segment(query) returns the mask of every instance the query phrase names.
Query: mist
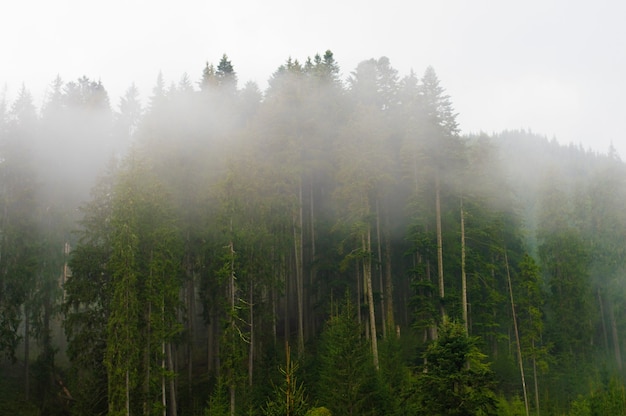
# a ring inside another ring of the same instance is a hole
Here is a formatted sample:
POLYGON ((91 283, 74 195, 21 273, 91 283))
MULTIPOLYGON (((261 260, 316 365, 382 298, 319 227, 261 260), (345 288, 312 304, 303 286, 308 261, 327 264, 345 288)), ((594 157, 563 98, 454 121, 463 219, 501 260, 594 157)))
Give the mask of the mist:
POLYGON ((272 409, 272 388, 288 370, 290 351, 304 367, 297 375, 309 393, 302 407, 326 407, 338 415, 348 406, 381 414, 402 414, 408 408, 429 412, 424 375, 429 369, 426 357, 451 322, 458 323, 490 364, 484 404, 475 404, 489 414, 514 404, 527 389, 520 386, 519 361, 537 388, 524 396, 526 409, 561 412, 609 387, 593 369, 606 368, 608 376, 622 381, 623 305, 626 168, 613 148, 606 154, 561 144, 533 131, 518 130, 462 135, 453 102, 433 67, 401 75, 386 56, 362 60, 344 79, 332 51, 302 59, 288 58, 273 73, 264 92, 253 81, 240 86, 235 65, 225 56, 168 86, 157 72, 151 95, 143 102, 134 83, 115 102, 107 94, 106 81, 54 79, 40 109, 25 86, 12 103, 0 99, 0 347, 6 359, 1 368, 19 381, 21 398, 41 410, 80 415, 161 405, 170 414, 185 414, 227 406, 233 415, 254 408, 272 409), (328 329, 353 303, 356 338, 349 352, 362 352, 363 378, 381 379, 381 386, 362 389, 356 402, 339 404, 323 386, 345 357, 329 367, 328 329), (141 374, 129 382, 124 373, 141 374))

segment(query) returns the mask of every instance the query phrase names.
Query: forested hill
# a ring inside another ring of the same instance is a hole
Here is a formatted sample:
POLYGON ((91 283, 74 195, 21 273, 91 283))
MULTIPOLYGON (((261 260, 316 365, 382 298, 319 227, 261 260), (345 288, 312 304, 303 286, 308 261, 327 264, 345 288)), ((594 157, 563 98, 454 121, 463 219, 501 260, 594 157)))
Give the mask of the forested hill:
POLYGON ((332 52, 301 62, 289 59, 275 71, 263 92, 253 82, 239 87, 234 66, 225 55, 216 67, 207 63, 197 82, 184 75, 178 84, 166 86, 160 74, 145 106, 132 86, 113 109, 103 84, 84 77, 67 83, 57 78, 40 110, 25 87, 14 102, 0 105, 0 348, 6 358, 0 370, 20 382, 0 384, 4 410, 50 414, 288 415, 523 414, 621 414, 626 405, 622 359, 626 320, 624 307, 626 167, 615 152, 597 153, 523 131, 461 136, 452 101, 431 67, 422 74, 400 75, 385 57, 363 61, 343 80, 332 52))

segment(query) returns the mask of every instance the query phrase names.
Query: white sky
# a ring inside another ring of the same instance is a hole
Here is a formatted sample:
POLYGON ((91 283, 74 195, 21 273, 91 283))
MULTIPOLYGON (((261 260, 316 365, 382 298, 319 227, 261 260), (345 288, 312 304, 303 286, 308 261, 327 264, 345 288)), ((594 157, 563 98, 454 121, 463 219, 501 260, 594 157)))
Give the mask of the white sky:
POLYGON ((381 2, 346 0, 203 0, 112 0, 95 2, 90 0, 14 0, 3 6, 0 15, 0 86, 7 85, 10 100, 25 83, 39 105, 57 73, 66 82, 83 76, 102 81, 115 108, 126 89, 135 82, 143 98, 148 98, 160 70, 168 82, 177 82, 185 72, 196 83, 207 61, 217 64, 224 52, 232 62, 242 85, 252 79, 264 90, 268 77, 289 57, 302 60, 331 48, 345 78, 362 60, 387 56, 402 77, 412 69, 419 75, 432 64, 455 107, 464 133, 524 128, 567 143, 579 144, 605 153, 611 141, 626 160, 626 135, 623 123, 626 119, 626 2, 619 0, 420 0, 388 0, 381 2))

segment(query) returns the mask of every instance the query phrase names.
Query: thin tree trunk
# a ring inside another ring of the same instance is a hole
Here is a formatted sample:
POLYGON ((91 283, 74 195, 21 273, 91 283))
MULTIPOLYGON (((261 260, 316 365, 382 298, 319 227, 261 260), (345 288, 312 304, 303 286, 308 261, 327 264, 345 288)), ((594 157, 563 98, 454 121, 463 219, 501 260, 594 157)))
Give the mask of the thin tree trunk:
POLYGON ((249 386, 252 387, 253 383, 253 374, 254 352, 254 317, 253 290, 253 284, 251 280, 250 284, 249 303, 249 316, 250 334, 249 345, 248 368, 248 372, 249 386))
POLYGON ((466 255, 465 232, 465 215, 463 205, 463 198, 461 197, 460 205, 461 227, 461 272, 462 294, 462 311, 465 330, 466 334, 469 334, 468 325, 468 313, 467 290, 466 265, 466 255))
POLYGON ((601 291, 602 290, 598 289, 597 294, 598 298, 598 302, 600 309, 601 323, 602 321, 603 337, 604 341, 605 351, 609 352, 609 346, 607 329, 606 324, 606 318, 605 316, 603 300, 601 296, 601 291))
POLYGON ((385 293, 383 279, 383 270, 381 233, 380 220, 380 211, 379 202, 376 198, 376 227, 377 249, 379 280, 380 294, 381 314, 382 322, 383 338, 387 338, 387 324, 385 302, 385 293))
POLYGON ((526 415, 529 416, 529 408, 525 378, 521 348, 519 333, 517 323, 517 319, 513 295, 511 278, 509 268, 508 257, 505 249, 504 255, 505 257, 505 263, 507 275, 507 279, 509 290, 513 321, 516 340, 517 345, 517 349, 518 361, 520 370, 523 392, 526 415))
MULTIPOLYGON (((316 270, 316 243, 315 220, 315 208, 314 201, 313 182, 311 179, 310 190, 310 239, 311 249, 310 268, 309 293, 308 299, 311 300, 311 296, 314 305, 318 299, 318 290, 313 291, 313 288, 316 288, 317 271, 316 270)), ((311 335, 316 333, 316 321, 315 314, 310 313, 311 318, 310 321, 310 331, 308 335, 310 337, 311 335)))
POLYGON ((167 412, 166 386, 165 376, 166 368, 166 358, 165 341, 161 341, 161 367, 162 371, 161 380, 161 396, 162 412, 163 416, 166 416, 167 412))
POLYGON ((215 358, 214 353, 214 337, 215 327, 214 323, 215 319, 215 314, 213 310, 213 306, 211 306, 209 313, 209 321, 207 329, 207 371, 210 375, 213 370, 213 362, 215 358))
POLYGON ((618 368, 621 372, 622 368, 622 362, 618 331, 614 312, 613 305, 610 304, 608 310, 609 308, 609 315, 611 322, 612 333, 613 343, 615 358, 618 368))
MULTIPOLYGON (((187 349, 187 379, 189 397, 193 397, 193 373, 194 349, 195 327, 195 280, 193 271, 188 270, 188 278, 186 295, 187 299, 187 318, 188 332, 186 349, 187 349)), ((188 264, 188 269, 192 268, 188 264)))
POLYGON ((149 395, 150 395, 150 386, 151 368, 150 363, 151 341, 151 321, 152 303, 148 302, 147 318, 146 339, 146 348, 144 351, 144 362, 145 374, 143 390, 144 395, 143 402, 143 409, 144 415, 150 415, 150 406, 151 407, 149 395))
POLYGON ((303 290, 303 246, 302 223, 303 218, 302 195, 302 183, 300 179, 299 188, 299 207, 297 217, 294 214, 293 221, 294 251, 296 274, 296 287, 298 323, 297 333, 298 339, 298 356, 302 357, 304 350, 304 330, 303 323, 304 319, 303 290))
MULTIPOLYGON (((169 394, 170 398, 169 409, 169 416, 177 416, 177 402, 175 381, 174 377, 170 377, 169 382, 169 394)), ((172 347, 171 343, 167 343, 167 352, 168 368, 170 372, 175 372, 174 363, 173 365, 172 347)))
MULTIPOLYGON (((229 245, 230 251, 230 269, 231 271, 229 283, 230 307, 230 312, 231 344, 232 342, 231 348, 234 348, 235 324, 234 318, 235 310, 235 273, 234 269, 235 263, 235 254, 233 241, 231 240, 229 245)), ((236 388, 234 378, 234 368, 229 368, 230 411, 230 415, 235 416, 235 390, 236 388)), ((231 221, 231 233, 232 231, 232 219, 231 221)), ((230 352, 234 354, 234 351, 230 352)))
POLYGON ((129 370, 127 367, 125 374, 125 386, 126 390, 125 394, 126 394, 125 400, 126 416, 130 416, 130 383, 129 370))
POLYGON ((272 317, 271 315, 272 323, 272 328, 273 344, 275 348, 277 344, 277 296, 276 291, 274 286, 273 284, 271 289, 272 307, 272 317))
POLYGON ((538 379, 536 363, 535 341, 533 337, 532 342, 533 355, 532 360, 533 370, 534 386, 535 400, 536 412, 536 416, 539 416, 540 412, 539 392, 538 385, 538 379))
POLYGON ((388 213, 385 211, 385 230, 383 234, 384 235, 385 253, 385 283, 386 303, 387 311, 386 315, 387 323, 387 328, 391 329, 395 328, 393 293, 392 267, 391 256, 391 245, 389 231, 389 222, 388 213))
POLYGON ((362 290, 361 277, 359 267, 359 263, 357 260, 355 263, 357 286, 357 318, 359 326, 361 327, 362 323, 361 309, 362 307, 362 290))
POLYGON ((365 282, 367 286, 367 295, 369 314, 369 323, 371 339, 371 345, 374 365, 376 370, 379 371, 379 365, 376 326, 372 286, 371 259, 371 236, 369 227, 368 227, 366 236, 362 237, 363 248, 365 252, 364 263, 364 272, 365 282))
POLYGON ((440 311, 442 318, 446 315, 444 303, 445 295, 444 279, 443 260, 442 226, 441 219, 440 183, 439 173, 437 173, 435 181, 435 194, 436 216, 437 251, 438 271, 439 303, 440 307, 440 311))
POLYGON ((24 378, 25 400, 28 401, 30 397, 30 331, 30 311, 26 301, 24 305, 24 378))

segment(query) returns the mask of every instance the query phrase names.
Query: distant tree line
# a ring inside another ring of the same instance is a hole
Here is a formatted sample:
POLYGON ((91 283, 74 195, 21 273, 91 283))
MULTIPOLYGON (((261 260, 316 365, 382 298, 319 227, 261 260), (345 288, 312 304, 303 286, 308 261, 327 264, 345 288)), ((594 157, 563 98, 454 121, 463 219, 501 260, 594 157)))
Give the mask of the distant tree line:
POLYGON ((207 62, 196 84, 187 76, 167 87, 160 73, 145 107, 132 85, 113 110, 103 84, 85 77, 67 83, 56 77, 40 110, 24 86, 13 104, 0 97, 0 341, 5 379, 0 385, 4 410, 22 414, 129 415, 331 415, 618 414, 625 407, 623 353, 626 252, 626 168, 612 148, 604 155, 521 131, 461 136, 452 102, 433 69, 401 76, 386 57, 362 61, 345 80, 331 50, 302 62, 290 58, 275 71, 263 92, 252 82, 240 88, 234 66, 225 54, 216 66, 207 62))

